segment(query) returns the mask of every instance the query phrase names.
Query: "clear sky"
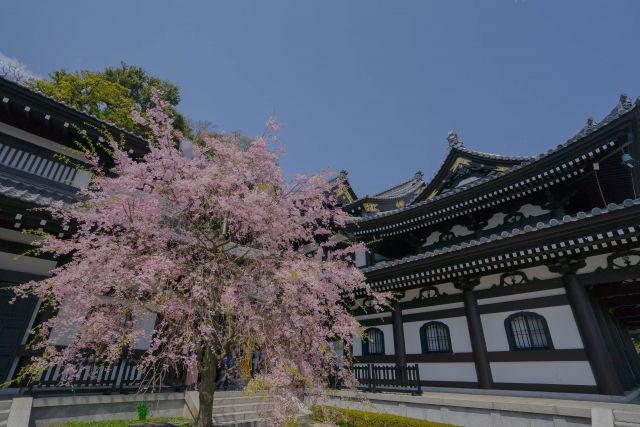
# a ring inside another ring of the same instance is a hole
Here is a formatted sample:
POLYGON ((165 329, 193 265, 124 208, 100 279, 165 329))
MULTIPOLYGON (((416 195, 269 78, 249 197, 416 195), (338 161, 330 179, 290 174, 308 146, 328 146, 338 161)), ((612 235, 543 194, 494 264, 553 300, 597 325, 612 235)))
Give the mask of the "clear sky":
POLYGON ((640 96, 640 0, 403 1, 266 1, 65 1, 48 2, 21 0, 4 3, 0 9, 1 24, 0 53, 24 61, 33 73, 44 75, 58 68, 99 70, 124 62, 142 66, 180 86, 183 99, 178 109, 196 119, 206 119, 228 130, 242 129, 251 136, 263 133, 263 124, 274 110, 286 127, 279 135, 288 153, 281 163, 287 175, 329 167, 336 172, 345 169, 358 196, 378 192, 422 170, 428 180, 446 155, 446 134, 451 128, 470 149, 508 155, 536 155, 568 140, 583 127, 589 115, 601 121, 615 105, 621 93, 640 96))

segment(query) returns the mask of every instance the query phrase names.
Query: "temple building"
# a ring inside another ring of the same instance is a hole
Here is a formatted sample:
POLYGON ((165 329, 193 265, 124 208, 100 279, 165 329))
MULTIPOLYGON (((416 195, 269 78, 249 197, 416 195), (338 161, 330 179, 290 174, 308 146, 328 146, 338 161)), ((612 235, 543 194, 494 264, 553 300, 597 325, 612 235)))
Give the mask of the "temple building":
MULTIPOLYGON (((358 199, 344 172, 338 176, 335 194, 350 217, 344 232, 351 241, 364 242, 370 251, 356 255, 356 263, 374 289, 394 292, 397 298, 385 312, 375 313, 365 293, 357 295, 352 311, 365 330, 364 340, 357 338, 352 349, 359 364, 395 366, 418 365, 423 387, 628 395, 640 387, 640 361, 629 334, 640 326, 640 189, 638 177, 640 104, 623 95, 611 113, 599 123, 590 118, 578 135, 538 156, 522 157, 494 155, 468 149, 453 131, 447 136, 449 152, 435 175, 426 181, 420 171, 407 180, 374 195, 358 199)), ((9 304, 15 293, 9 287, 49 277, 51 270, 67 260, 44 255, 26 255, 37 236, 28 232, 47 232, 65 238, 76 232, 40 209, 57 201, 76 202, 78 189, 89 182, 90 175, 77 166, 86 160, 74 147, 79 139, 99 140, 105 131, 124 139, 126 150, 135 158, 143 158, 149 142, 138 136, 0 77, 0 289, 0 383, 11 380, 32 354, 26 347, 30 329, 55 314, 34 296, 9 304)), ((136 352, 148 349, 148 343, 140 342, 136 352)), ((127 373, 112 379, 114 387, 127 373)))
POLYGON ((67 259, 55 259, 49 255, 22 255, 35 248, 30 244, 39 237, 29 232, 46 232, 62 238, 73 235, 75 229, 63 225, 46 211, 36 210, 57 201, 75 203, 77 190, 89 182, 89 173, 75 166, 86 161, 83 154, 75 150, 75 142, 87 137, 95 141, 100 140, 105 130, 118 139, 123 135, 126 148, 132 156, 141 157, 147 152, 148 142, 142 138, 25 87, 0 77, 0 384, 11 379, 29 359, 32 354, 24 348, 29 338, 29 330, 52 316, 51 306, 40 310, 41 302, 35 296, 10 302, 16 294, 9 287, 35 280, 40 280, 50 276, 50 271, 67 259))
POLYGON ((365 294, 358 294, 352 311, 365 330, 364 339, 356 338, 352 351, 360 364, 418 366, 422 386, 455 389, 477 389, 627 395, 640 386, 640 361, 628 332, 640 326, 640 193, 638 168, 640 103, 622 95, 612 112, 599 123, 590 117, 579 134, 539 155, 527 157, 502 156, 471 150, 451 131, 448 135, 448 154, 431 180, 423 180, 422 173, 372 196, 357 198, 345 173, 340 174, 343 184, 336 193, 350 219, 345 231, 351 239, 365 243, 370 251, 356 256, 357 264, 374 290, 395 292, 396 300, 383 314, 374 312, 365 294))

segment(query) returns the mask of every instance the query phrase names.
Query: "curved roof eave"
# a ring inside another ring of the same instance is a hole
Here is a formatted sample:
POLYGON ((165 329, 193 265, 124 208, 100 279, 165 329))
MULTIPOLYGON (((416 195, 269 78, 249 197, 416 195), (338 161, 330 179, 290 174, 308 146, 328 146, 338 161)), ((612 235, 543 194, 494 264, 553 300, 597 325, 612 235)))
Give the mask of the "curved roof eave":
MULTIPOLYGON (((619 101, 612 111, 600 122, 596 122, 590 116, 587 123, 580 132, 563 144, 559 144, 556 149, 549 149, 547 153, 529 157, 521 163, 509 169, 464 185, 451 192, 441 194, 429 199, 416 203, 407 205, 397 209, 378 213, 378 214, 366 217, 354 217, 348 218, 348 222, 353 223, 362 223, 383 217, 390 216, 428 204, 481 185, 499 178, 536 162, 563 149, 584 138, 630 112, 640 104, 640 98, 639 96, 634 104, 626 94, 622 94, 619 101)), ((452 131, 449 135, 454 137, 456 141, 460 142, 452 131)))

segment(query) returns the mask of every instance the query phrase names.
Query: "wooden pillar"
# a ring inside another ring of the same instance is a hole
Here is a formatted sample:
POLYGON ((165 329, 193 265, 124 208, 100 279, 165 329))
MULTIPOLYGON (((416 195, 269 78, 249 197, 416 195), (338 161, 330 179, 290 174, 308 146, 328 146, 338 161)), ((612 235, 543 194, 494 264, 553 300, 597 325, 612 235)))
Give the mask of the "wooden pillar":
POLYGON ((563 280, 572 311, 582 339, 584 347, 600 393, 606 395, 624 395, 624 391, 605 346, 605 342, 600 331, 588 296, 575 271, 565 270, 563 280))
POLYGON ((593 311, 605 344, 605 348, 608 352, 611 359, 619 381, 625 390, 631 390, 635 385, 635 381, 633 381, 633 374, 622 351, 617 335, 610 327, 607 320, 606 315, 603 311, 598 301, 594 299, 591 303, 593 311))
POLYGON ((476 371, 480 389, 493 389, 493 379, 490 364, 488 358, 487 349, 477 302, 475 295, 471 289, 463 290, 463 297, 466 315, 476 371))
POLYGON ((630 336, 628 332, 618 321, 618 320, 612 317, 612 323, 619 335, 626 353, 627 358, 629 361, 635 377, 636 378, 636 382, 640 384, 640 358, 633 344, 630 336))
POLYGON ((602 310, 606 323, 611 335, 614 339, 619 356, 619 358, 623 361, 625 370, 631 389, 635 388, 638 384, 638 381, 636 377, 632 366, 632 362, 627 356, 627 355, 622 338, 618 332, 613 322, 611 314, 607 310, 602 310))
POLYGON ((392 315, 393 325, 394 347, 395 357, 397 366, 406 366, 406 351, 403 325, 402 320, 402 312, 400 302, 401 301, 397 300, 393 302, 393 310, 392 315))

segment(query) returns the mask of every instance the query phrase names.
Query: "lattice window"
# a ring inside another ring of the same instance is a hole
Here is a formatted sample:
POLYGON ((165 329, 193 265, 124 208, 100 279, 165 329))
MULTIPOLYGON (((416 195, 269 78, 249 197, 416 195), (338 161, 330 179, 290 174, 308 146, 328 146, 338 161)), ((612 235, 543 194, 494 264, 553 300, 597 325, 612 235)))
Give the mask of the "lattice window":
POLYGON ((451 346, 449 330, 448 326, 440 322, 430 322, 423 325, 420 329, 420 335, 423 353, 449 353, 451 350, 451 346))
POLYGON ((370 328, 365 331, 365 337, 363 340, 363 355, 385 355, 384 346, 384 336, 381 330, 374 328, 370 328))
POLYGON ((553 349, 546 321, 543 317, 535 313, 521 312, 508 317, 505 323, 510 340, 511 350, 540 350, 553 349))

